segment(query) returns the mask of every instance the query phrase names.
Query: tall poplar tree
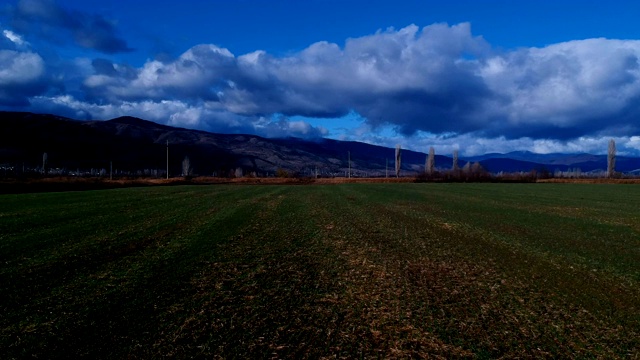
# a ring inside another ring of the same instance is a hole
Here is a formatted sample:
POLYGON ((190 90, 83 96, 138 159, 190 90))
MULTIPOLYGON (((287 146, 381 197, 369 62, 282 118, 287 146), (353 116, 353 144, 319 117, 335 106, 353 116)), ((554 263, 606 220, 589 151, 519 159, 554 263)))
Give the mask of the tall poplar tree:
POLYGON ((427 175, 433 175, 435 171, 435 151, 433 147, 430 147, 425 167, 425 171, 427 175))
POLYGON ((616 150, 615 140, 611 139, 609 142, 608 148, 607 165, 607 177, 612 178, 614 177, 615 170, 616 150))

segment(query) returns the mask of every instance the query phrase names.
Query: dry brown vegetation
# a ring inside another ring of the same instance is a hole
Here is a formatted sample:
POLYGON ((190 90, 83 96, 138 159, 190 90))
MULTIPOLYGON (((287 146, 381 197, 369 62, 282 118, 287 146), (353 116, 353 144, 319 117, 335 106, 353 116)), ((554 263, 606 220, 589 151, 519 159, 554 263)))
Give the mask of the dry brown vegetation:
POLYGON ((253 177, 229 178, 199 176, 187 179, 178 177, 168 179, 148 178, 122 178, 110 180, 105 178, 85 177, 51 177, 20 179, 0 179, 0 193, 17 193, 85 190, 148 186, 177 185, 242 184, 284 185, 315 184, 371 183, 408 183, 416 181, 413 177, 393 178, 304 178, 289 178, 271 177, 267 178, 253 177))
MULTIPOLYGON (((148 186, 177 185, 238 184, 289 185, 310 184, 362 184, 385 183, 405 183, 437 181, 454 181, 450 179, 426 179, 420 176, 416 177, 360 178, 338 178, 282 177, 250 177, 228 178, 199 176, 191 178, 176 177, 168 179, 150 178, 121 178, 110 180, 106 178, 88 177, 49 177, 22 179, 0 179, 0 193, 46 192, 51 191, 66 191, 100 189, 148 186)), ((552 178, 550 179, 539 179, 534 182, 540 183, 606 184, 640 184, 640 178, 552 178)), ((509 182, 515 179, 505 177, 502 181, 509 182)), ((473 177, 464 182, 474 182, 473 177)), ((491 181, 491 179, 482 178, 481 181, 491 181)), ((500 178, 492 181, 501 182, 500 178)))

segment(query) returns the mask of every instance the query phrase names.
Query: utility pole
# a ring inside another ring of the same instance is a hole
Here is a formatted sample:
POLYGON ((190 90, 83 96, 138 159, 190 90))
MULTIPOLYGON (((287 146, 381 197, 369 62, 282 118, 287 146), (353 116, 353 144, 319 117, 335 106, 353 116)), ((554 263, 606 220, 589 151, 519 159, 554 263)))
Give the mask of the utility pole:
POLYGON ((169 177, 169 152, 168 139, 166 142, 166 178, 168 181, 169 177))
POLYGON ((111 162, 110 160, 110 180, 113 180, 112 174, 113 174, 112 160, 111 162))
POLYGON ((351 178, 351 166, 350 155, 350 151, 348 151, 348 167, 349 171, 348 174, 348 178, 351 178))
POLYGON ((385 158, 385 178, 388 178, 388 158, 385 158))

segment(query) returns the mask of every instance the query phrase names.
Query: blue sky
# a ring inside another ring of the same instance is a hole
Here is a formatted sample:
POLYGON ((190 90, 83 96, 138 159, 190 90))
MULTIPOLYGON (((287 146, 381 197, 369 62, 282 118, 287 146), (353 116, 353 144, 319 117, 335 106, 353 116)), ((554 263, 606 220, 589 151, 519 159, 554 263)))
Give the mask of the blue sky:
POLYGON ((231 133, 250 133, 266 136, 330 137, 426 151, 432 145, 438 153, 449 153, 458 148, 463 155, 510 151, 606 153, 608 139, 615 138, 620 154, 640 155, 640 31, 640 3, 633 1, 377 1, 312 0, 300 1, 257 0, 167 1, 19 0, 0 4, 0 109, 52 113, 79 119, 105 119, 129 114, 169 125, 231 133))

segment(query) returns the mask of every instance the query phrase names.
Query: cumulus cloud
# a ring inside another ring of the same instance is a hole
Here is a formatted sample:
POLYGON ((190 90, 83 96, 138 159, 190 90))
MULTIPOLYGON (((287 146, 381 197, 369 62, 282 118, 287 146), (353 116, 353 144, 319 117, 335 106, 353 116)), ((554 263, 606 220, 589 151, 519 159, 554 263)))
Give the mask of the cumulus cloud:
MULTIPOLYGON (((327 136, 327 129, 289 119, 294 116, 324 118, 356 114, 362 119, 364 132, 358 138, 378 144, 392 138, 390 146, 400 142, 387 134, 409 139, 419 146, 426 143, 463 149, 469 154, 502 149, 509 151, 521 146, 541 152, 562 151, 578 148, 578 143, 587 148, 602 146, 595 139, 612 136, 628 144, 630 150, 639 148, 636 137, 640 131, 640 54, 640 40, 591 39, 554 44, 545 47, 500 51, 472 32, 469 23, 455 25, 435 24, 423 28, 413 25, 400 29, 386 29, 367 36, 348 39, 342 45, 326 42, 318 42, 297 53, 278 57, 260 50, 238 56, 217 45, 203 44, 192 47, 171 61, 150 60, 138 68, 99 57, 90 61, 82 68, 90 72, 79 80, 82 84, 72 96, 41 96, 31 101, 38 106, 77 112, 84 117, 107 118, 123 115, 132 115, 174 125, 218 131, 258 133, 269 136, 327 136)), ((93 24, 67 22, 68 12, 46 0, 22 0, 16 9, 17 19, 40 19, 43 26, 55 26, 70 29, 92 29, 93 24)), ((13 51, 0 60, 14 69, 0 76, 8 84, 13 75, 12 84, 37 84, 43 71, 35 53, 13 51), (25 61, 11 62, 19 57, 23 55, 25 61)), ((104 23, 105 37, 118 40, 108 23, 104 23)), ((123 42, 111 50, 127 50, 123 42)), ((96 49, 108 52, 109 46, 96 45, 96 49)), ((23 91, 20 98, 25 99, 30 94, 23 91)))
POLYGON ((464 116, 482 103, 482 99, 492 96, 476 74, 470 61, 464 60, 462 56, 473 55, 478 56, 489 48, 482 38, 471 36, 468 24, 452 26, 438 24, 420 30, 416 25, 397 30, 390 29, 370 36, 347 40, 344 49, 335 44, 320 42, 293 56, 278 58, 261 51, 236 57, 227 50, 213 45, 199 45, 189 50, 172 63, 150 61, 136 71, 135 78, 131 79, 129 71, 109 75, 99 72, 85 81, 87 91, 95 97, 101 97, 109 101, 134 99, 148 97, 155 99, 172 98, 214 101, 230 112, 245 115, 261 115, 277 113, 315 117, 333 117, 356 111, 373 124, 383 124, 396 121, 403 133, 411 133, 422 128, 426 118, 434 126, 444 128, 440 117, 464 116))
POLYGON ((407 136, 420 131, 435 133, 475 134, 486 137, 570 139, 590 134, 639 131, 635 119, 640 109, 636 100, 640 94, 639 42, 601 39, 568 42, 549 46, 498 53, 481 37, 472 35, 469 23, 455 25, 435 24, 421 29, 413 25, 399 30, 389 29, 367 36, 347 40, 343 47, 327 42, 315 43, 298 53, 285 57, 276 57, 260 51, 236 57, 226 49, 213 45, 197 45, 172 62, 149 61, 141 68, 102 64, 85 82, 86 91, 93 98, 108 101, 133 101, 137 99, 177 99, 188 102, 208 102, 220 110, 243 116, 267 116, 278 113, 286 116, 337 117, 353 111, 360 114, 371 127, 391 125, 401 134, 407 136))
POLYGON ((69 33, 75 44, 84 48, 96 50, 108 54, 112 54, 131 51, 124 39, 118 36, 114 24, 102 16, 75 11, 68 10, 58 5, 52 0, 20 0, 11 12, 11 23, 15 28, 24 33, 29 33, 58 42, 64 42, 69 33), (60 30, 66 32, 61 35, 60 30))
POLYGON ((637 122, 633 120, 640 111, 636 100, 640 94, 640 70, 638 59, 640 52, 640 41, 629 41, 598 39, 591 39, 557 44, 542 48, 525 49, 487 59, 480 70, 490 90, 508 100, 487 109, 497 121, 484 130, 491 134, 503 134, 513 137, 526 136, 568 139, 599 132, 616 133, 622 128, 626 131, 638 131, 637 122))
POLYGON ((21 52, 10 50, 0 50, 0 105, 23 106, 29 104, 29 97, 39 94, 46 88, 46 84, 44 80, 45 67, 43 59, 37 54, 30 52, 21 52))
POLYGON ((85 82, 87 92, 93 97, 110 101, 144 99, 162 100, 167 99, 217 100, 218 93, 221 89, 230 87, 227 78, 235 77, 235 58, 228 50, 219 48, 213 45, 199 45, 190 49, 173 62, 165 63, 155 60, 147 62, 142 68, 136 69, 126 65, 111 64, 106 60, 94 61, 95 75, 88 77, 85 82))

